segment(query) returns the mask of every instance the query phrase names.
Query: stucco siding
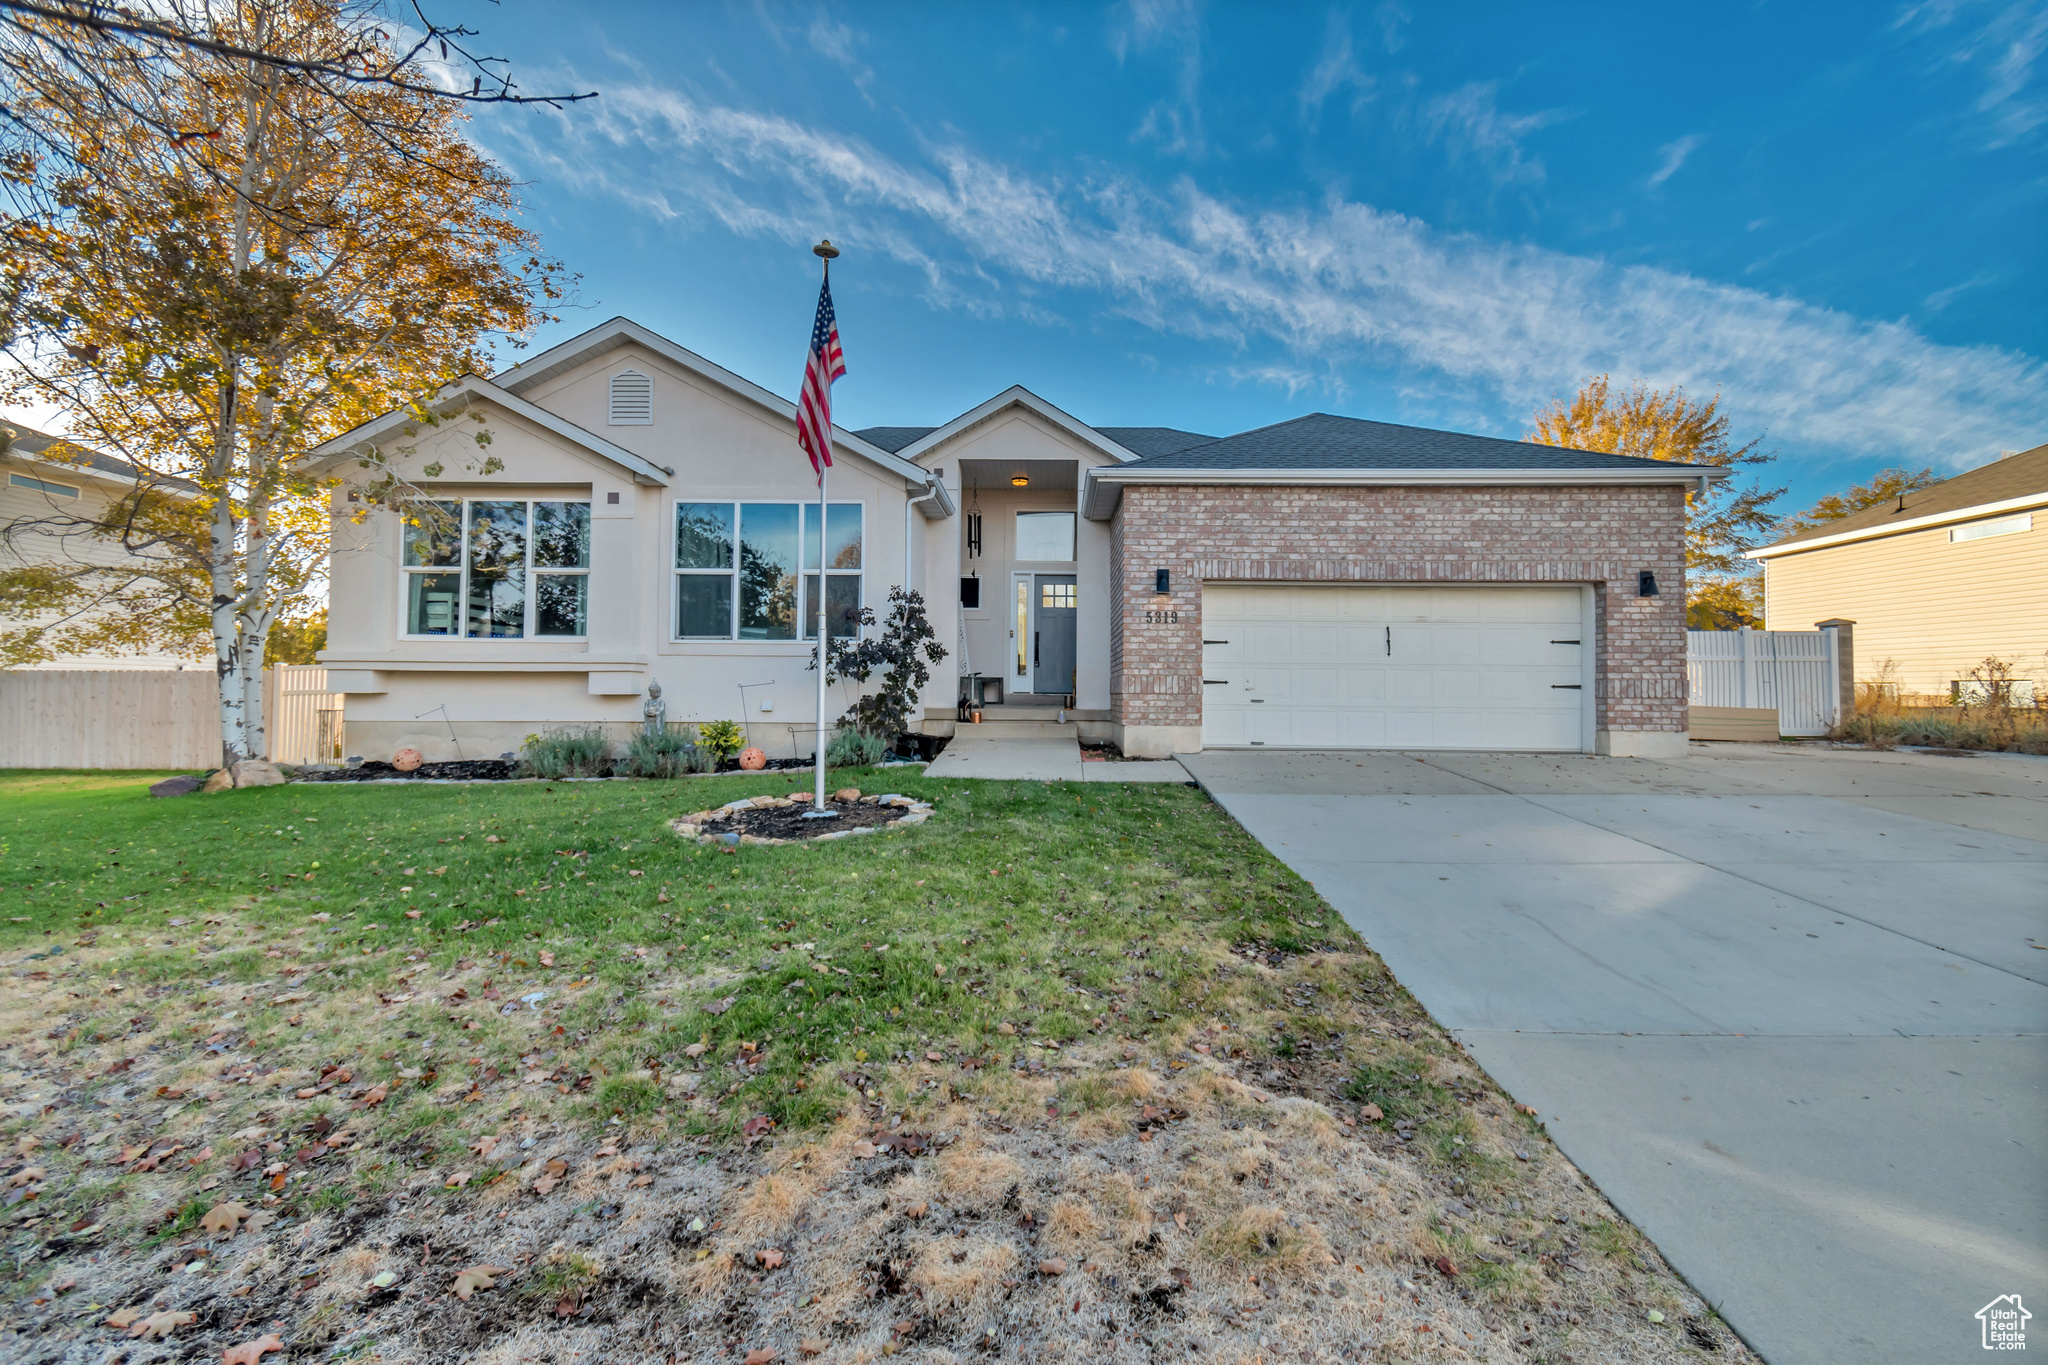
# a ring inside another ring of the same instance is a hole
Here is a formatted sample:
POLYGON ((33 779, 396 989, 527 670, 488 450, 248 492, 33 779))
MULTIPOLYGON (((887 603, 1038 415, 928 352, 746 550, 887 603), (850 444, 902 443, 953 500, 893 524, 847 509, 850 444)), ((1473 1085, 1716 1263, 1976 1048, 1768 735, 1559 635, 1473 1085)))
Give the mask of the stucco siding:
POLYGON ((1887 660, 1896 664, 1893 677, 1907 693, 1940 694, 1989 655, 2014 663, 2018 676, 2048 682, 2048 510, 2035 510, 2031 530, 1973 540, 1951 541, 1949 525, 1770 558, 1765 562, 1767 626, 1772 629, 1806 630, 1821 619, 1853 619, 1854 670, 1857 681, 1877 681, 1887 660))

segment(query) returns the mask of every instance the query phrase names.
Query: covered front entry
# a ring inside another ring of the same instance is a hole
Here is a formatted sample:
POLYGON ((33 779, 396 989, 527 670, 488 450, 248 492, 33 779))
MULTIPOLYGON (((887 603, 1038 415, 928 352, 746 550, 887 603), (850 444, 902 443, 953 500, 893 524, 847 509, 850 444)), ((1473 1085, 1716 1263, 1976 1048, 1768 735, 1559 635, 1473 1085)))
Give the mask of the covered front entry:
POLYGON ((1591 593, 1580 586, 1204 585, 1203 596, 1203 743, 1205 747, 1386 748, 1581 751, 1591 732, 1591 593))

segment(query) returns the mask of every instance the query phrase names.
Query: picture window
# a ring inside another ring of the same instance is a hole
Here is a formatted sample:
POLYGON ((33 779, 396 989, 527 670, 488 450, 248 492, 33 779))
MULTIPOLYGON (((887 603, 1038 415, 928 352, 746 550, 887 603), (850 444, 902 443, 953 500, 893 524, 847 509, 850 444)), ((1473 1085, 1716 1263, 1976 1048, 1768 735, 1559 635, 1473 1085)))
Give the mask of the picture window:
POLYGON ((675 638, 706 640, 787 641, 816 639, 821 577, 830 639, 857 638, 862 601, 863 505, 855 502, 829 504, 821 538, 815 503, 677 503, 675 529, 675 638))
POLYGON ((405 634, 415 637, 456 637, 473 639, 580 638, 587 634, 590 510, 588 501, 424 500, 405 512, 402 559, 405 581, 405 634))

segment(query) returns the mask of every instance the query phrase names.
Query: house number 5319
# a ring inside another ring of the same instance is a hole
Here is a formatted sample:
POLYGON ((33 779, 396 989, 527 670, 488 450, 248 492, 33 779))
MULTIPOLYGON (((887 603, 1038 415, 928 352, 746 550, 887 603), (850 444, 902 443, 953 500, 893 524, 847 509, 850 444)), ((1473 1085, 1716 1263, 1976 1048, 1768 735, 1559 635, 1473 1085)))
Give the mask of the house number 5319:
POLYGON ((1152 624, 1178 624, 1178 612, 1174 610, 1148 610, 1143 613, 1145 623, 1152 624))

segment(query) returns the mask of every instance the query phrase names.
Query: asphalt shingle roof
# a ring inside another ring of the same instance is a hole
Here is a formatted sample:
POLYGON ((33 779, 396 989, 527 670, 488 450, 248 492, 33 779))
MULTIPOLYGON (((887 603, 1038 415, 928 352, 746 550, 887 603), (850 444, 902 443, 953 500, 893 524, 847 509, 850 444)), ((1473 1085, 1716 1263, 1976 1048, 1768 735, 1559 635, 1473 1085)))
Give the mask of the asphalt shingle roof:
POLYGON ((2001 459, 1904 496, 1775 541, 1774 547, 1828 536, 1883 527, 1888 524, 2048 492, 2048 444, 2001 459))
POLYGON ((1217 437, 1166 427, 1102 427, 1095 430, 1142 458, 1166 455, 1213 442, 1217 437))
POLYGON ((1656 466, 1660 461, 1317 413, 1174 452, 1155 455, 1121 466, 1127 469, 1253 470, 1426 469, 1617 469, 1656 466))
POLYGON ((865 429, 856 430, 854 434, 874 445, 894 454, 938 428, 930 426, 919 427, 899 426, 878 426, 865 429))
POLYGON ((76 465, 136 482, 149 478, 150 485, 194 492, 199 492, 198 486, 184 479, 168 476, 149 477, 130 462, 72 441, 68 438, 43 432, 18 423, 0 423, 15 434, 3 443, 9 452, 54 463, 76 465), (52 447, 59 448, 55 454, 49 453, 52 447))

